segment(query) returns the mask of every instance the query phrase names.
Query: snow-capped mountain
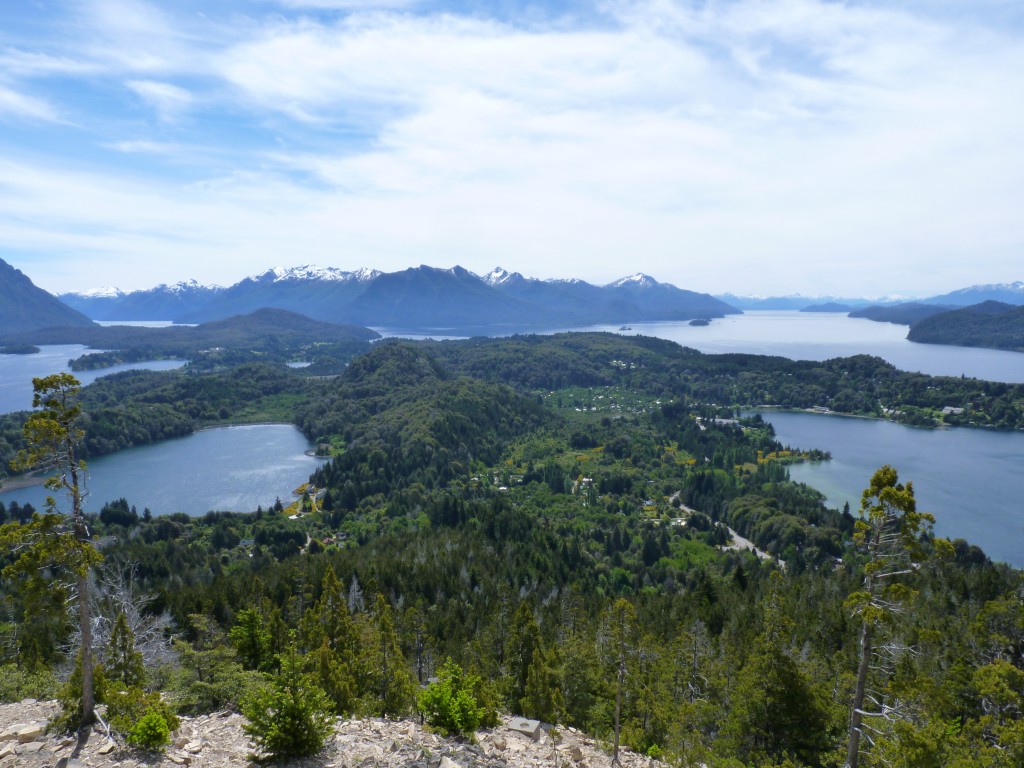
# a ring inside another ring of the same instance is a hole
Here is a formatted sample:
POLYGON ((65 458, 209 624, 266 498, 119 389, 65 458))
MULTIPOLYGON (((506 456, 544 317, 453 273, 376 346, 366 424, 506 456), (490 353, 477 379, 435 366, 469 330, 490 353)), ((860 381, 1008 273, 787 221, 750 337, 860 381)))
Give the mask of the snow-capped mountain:
POLYGON ((481 281, 492 287, 501 285, 509 281, 517 278, 522 279, 521 273, 511 273, 499 266, 486 275, 480 277, 481 281))
POLYGON ((224 290, 218 286, 204 286, 193 279, 172 284, 161 284, 143 291, 125 292, 115 288, 110 288, 61 294, 59 298, 67 304, 93 319, 107 321, 172 320, 205 306, 224 290))
POLYGON ((496 325, 520 328, 557 325, 590 325, 595 323, 719 317, 737 310, 707 295, 685 291, 640 273, 600 287, 578 279, 540 280, 498 267, 486 275, 478 276, 461 267, 441 268, 422 266, 388 274, 367 268, 351 271, 311 265, 292 267, 272 267, 226 288, 201 286, 194 280, 127 293, 115 291, 67 293, 64 300, 93 318, 105 320, 171 320, 182 323, 199 323, 249 313, 262 308, 286 309, 323 321, 399 328, 440 327, 480 328, 496 325))
POLYGON ((959 306, 968 306, 987 301, 995 301, 1015 305, 1024 305, 1024 282, 1018 281, 1010 283, 984 284, 975 285, 953 291, 949 293, 924 299, 923 303, 959 306))
POLYGON ((638 287, 642 288, 653 287, 660 285, 657 281, 645 274, 641 273, 636 274, 622 278, 607 285, 608 288, 633 287, 638 287))
POLYGON ((108 286, 89 290, 69 292, 61 295, 62 297, 71 296, 81 297, 85 299, 114 298, 124 297, 125 293, 121 289, 111 286, 108 286))
POLYGON ((332 267, 319 267, 312 264, 289 268, 278 266, 246 279, 261 282, 323 281, 353 282, 366 282, 374 279, 382 273, 376 270, 365 268, 354 271, 345 271, 332 267))

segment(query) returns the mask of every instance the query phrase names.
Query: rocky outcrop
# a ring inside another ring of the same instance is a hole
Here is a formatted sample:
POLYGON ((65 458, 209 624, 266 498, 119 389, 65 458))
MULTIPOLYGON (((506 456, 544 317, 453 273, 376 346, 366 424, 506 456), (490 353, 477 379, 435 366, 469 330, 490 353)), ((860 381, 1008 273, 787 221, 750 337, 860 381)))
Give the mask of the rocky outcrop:
MULTIPOLYGON (((536 739, 512 728, 510 718, 494 729, 479 731, 474 741, 440 737, 412 720, 339 720, 334 737, 321 755, 285 764, 302 768, 491 768, 611 768, 611 757, 591 738, 571 728, 542 728, 536 739)), ((253 765, 252 747, 243 730, 244 718, 236 713, 225 712, 183 719, 170 747, 162 754, 139 752, 107 738, 101 728, 94 729, 83 742, 74 737, 45 734, 45 724, 58 713, 57 703, 28 700, 15 704, 0 705, 0 768, 175 768, 182 765, 197 768, 241 768, 253 765)), ((621 755, 622 768, 655 768, 657 761, 625 751, 621 755)))

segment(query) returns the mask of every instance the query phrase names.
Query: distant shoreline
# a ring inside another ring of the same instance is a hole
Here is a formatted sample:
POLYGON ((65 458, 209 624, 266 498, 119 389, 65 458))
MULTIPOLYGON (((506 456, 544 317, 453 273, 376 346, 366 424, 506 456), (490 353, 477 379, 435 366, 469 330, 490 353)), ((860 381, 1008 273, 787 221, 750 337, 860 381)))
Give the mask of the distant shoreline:
POLYGON ((26 488, 43 485, 48 477, 33 473, 27 473, 6 478, 0 480, 0 494, 4 493, 8 491, 19 490, 26 488))

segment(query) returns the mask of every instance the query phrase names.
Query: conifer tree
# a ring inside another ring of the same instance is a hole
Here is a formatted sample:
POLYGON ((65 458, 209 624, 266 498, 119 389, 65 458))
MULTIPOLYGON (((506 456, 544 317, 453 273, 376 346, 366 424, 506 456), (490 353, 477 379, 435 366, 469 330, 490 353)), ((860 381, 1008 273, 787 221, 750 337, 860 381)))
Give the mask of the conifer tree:
POLYGON ((367 685, 365 692, 369 711, 378 716, 392 716, 404 714, 411 708, 415 697, 415 680, 401 649, 390 606, 381 594, 377 592, 369 622, 365 625, 368 635, 362 646, 361 661, 367 685))
POLYGON ((603 660, 614 676, 615 684, 615 700, 613 716, 613 765, 620 765, 619 753, 621 730, 623 698, 629 677, 630 661, 637 650, 639 629, 635 607, 623 598, 619 598, 604 611, 598 638, 598 643, 603 660))
MULTIPOLYGON (((869 692, 869 677, 876 654, 879 637, 885 626, 892 623, 907 601, 915 594, 909 585, 926 555, 924 541, 934 522, 934 515, 917 511, 912 483, 900 484, 896 469, 886 465, 875 472, 862 496, 860 519, 856 521, 854 543, 867 556, 862 587, 845 601, 860 624, 859 659, 848 729, 846 768, 858 768, 861 737, 874 728, 865 722, 865 717, 891 719, 895 716, 879 695, 872 696, 874 707, 870 712, 864 709, 869 692)), ((936 539, 935 547, 944 553, 950 549, 948 542, 936 539)))
POLYGON ((141 687, 145 677, 145 672, 142 654, 135 649, 135 639, 123 612, 118 612, 111 634, 110 641, 106 656, 104 668, 106 679, 110 682, 116 681, 127 687, 141 687))
POLYGON ((45 513, 22 525, 9 524, 0 529, 0 545, 17 556, 4 571, 5 575, 25 577, 27 592, 38 596, 48 593, 53 600, 64 603, 72 591, 77 603, 79 630, 79 656, 81 667, 81 725, 90 724, 95 718, 95 697, 93 677, 94 657, 90 609, 90 569, 102 559, 91 542, 83 508, 86 491, 84 482, 86 465, 79 457, 84 432, 79 426, 83 411, 78 401, 79 381, 70 374, 60 373, 33 379, 33 412, 22 427, 27 446, 11 465, 16 470, 42 469, 53 473, 44 483, 48 490, 65 492, 70 508, 65 513, 58 512, 58 502, 54 496, 47 496, 45 513), (74 587, 43 578, 48 569, 66 570, 74 578, 74 587))

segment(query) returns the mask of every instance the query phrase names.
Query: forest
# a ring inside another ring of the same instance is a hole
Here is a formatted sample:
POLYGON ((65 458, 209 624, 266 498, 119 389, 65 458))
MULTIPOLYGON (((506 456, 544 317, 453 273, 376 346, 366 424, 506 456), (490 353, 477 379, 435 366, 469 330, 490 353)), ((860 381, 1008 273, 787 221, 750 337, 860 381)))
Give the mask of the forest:
MULTIPOLYGON (((462 669, 487 714, 502 710, 591 733, 679 766, 1018 766, 1024 764, 1024 584, 1019 571, 991 561, 969 542, 937 539, 928 514, 916 510, 912 481, 885 467, 866 478, 864 509, 829 510, 818 492, 789 480, 787 466, 821 456, 788 450, 759 416, 737 418, 736 407, 761 404, 881 414, 882 407, 933 419, 943 406, 966 407, 975 424, 1021 425, 1020 386, 906 374, 875 358, 857 357, 814 364, 744 355, 705 355, 653 338, 626 338, 602 333, 415 343, 383 342, 351 361, 340 375, 315 379, 266 362, 209 373, 128 373, 100 380, 80 391, 80 449, 87 458, 200 425, 274 413, 292 419, 330 458, 294 495, 272 508, 154 517, 120 498, 88 517, 84 550, 60 550, 44 564, 60 591, 39 584, 39 560, 28 563, 12 545, 31 532, 60 536, 59 526, 47 528, 48 515, 0 505, 0 695, 4 700, 59 695, 72 719, 84 684, 74 670, 79 631, 64 602, 87 570, 96 651, 96 698, 123 715, 122 728, 135 734, 134 719, 250 707, 258 695, 286 675, 299 675, 333 715, 408 716, 424 705, 421 690, 431 677, 462 669), (749 539, 763 552, 729 549, 733 532, 749 539), (88 562, 66 558, 67 551, 86 551, 88 562)), ((27 414, 7 417, 2 432, 7 461, 31 447, 27 414)))

